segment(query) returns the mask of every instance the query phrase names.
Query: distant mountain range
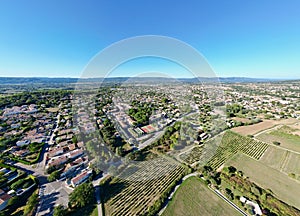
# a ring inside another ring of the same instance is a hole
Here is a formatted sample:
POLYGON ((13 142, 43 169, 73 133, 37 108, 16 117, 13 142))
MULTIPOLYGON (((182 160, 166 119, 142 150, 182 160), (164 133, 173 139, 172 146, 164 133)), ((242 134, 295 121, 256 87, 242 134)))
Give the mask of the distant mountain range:
MULTIPOLYGON (((153 77, 114 77, 112 78, 105 78, 103 82, 114 83, 121 83, 126 82, 130 83, 135 82, 168 82, 178 82, 192 83, 207 82, 211 82, 232 83, 241 83, 262 82, 274 82, 285 81, 289 79, 278 79, 258 78, 236 77, 209 77, 187 78, 179 78, 175 79, 171 78, 153 77)), ((102 82, 104 78, 59 78, 37 77, 0 77, 0 85, 11 85, 42 84, 70 84, 79 82, 81 83, 98 82, 102 82)))

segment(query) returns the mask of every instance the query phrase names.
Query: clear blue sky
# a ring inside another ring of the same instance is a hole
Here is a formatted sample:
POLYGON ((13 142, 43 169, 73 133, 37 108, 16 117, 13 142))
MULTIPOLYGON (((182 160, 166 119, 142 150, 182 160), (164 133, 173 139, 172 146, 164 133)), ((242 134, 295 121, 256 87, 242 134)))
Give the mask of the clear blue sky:
POLYGON ((37 76, 60 77, 78 77, 90 59, 101 50, 112 43, 125 38, 140 35, 150 34, 170 36, 189 43, 203 54, 219 76, 269 77, 286 78, 300 78, 300 1, 296 0, 281 1, 273 0, 256 0, 246 1, 236 0, 220 1, 208 0, 204 1, 198 0, 189 1, 173 0, 118 0, 109 0, 105 1, 97 0, 79 1, 67 0, 30 0, 22 1, 0 0, 0 76, 37 76))

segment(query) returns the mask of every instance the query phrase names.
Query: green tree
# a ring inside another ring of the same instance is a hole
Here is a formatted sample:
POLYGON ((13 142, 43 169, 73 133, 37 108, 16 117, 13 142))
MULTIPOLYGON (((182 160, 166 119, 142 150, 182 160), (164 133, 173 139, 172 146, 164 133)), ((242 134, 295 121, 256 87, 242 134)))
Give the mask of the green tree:
POLYGON ((61 205, 59 205, 54 208, 53 216, 63 216, 67 215, 68 211, 67 213, 67 209, 65 209, 65 207, 61 205))
POLYGON ((34 192, 29 198, 24 209, 24 215, 31 215, 35 207, 38 203, 38 194, 34 192))
POLYGON ((60 172, 61 171, 57 170, 53 172, 47 177, 49 178, 47 178, 49 182, 55 181, 56 180, 60 178, 60 172))
POLYGON ((69 199, 69 206, 73 208, 81 208, 93 202, 94 202, 94 188, 92 184, 90 183, 83 183, 74 189, 74 191, 70 194, 69 199))

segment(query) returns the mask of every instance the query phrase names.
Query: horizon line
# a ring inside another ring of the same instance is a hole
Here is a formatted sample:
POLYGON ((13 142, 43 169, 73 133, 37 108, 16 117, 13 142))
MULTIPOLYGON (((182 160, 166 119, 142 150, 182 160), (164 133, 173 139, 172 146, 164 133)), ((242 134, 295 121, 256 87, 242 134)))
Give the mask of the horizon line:
MULTIPOLYGON (((173 79, 172 77, 159 77, 161 76, 153 77, 142 77, 132 76, 134 77, 128 76, 121 76, 103 77, 62 77, 56 76, 58 77, 44 76, 1 76, 0 74, 0 78, 39 78, 58 79, 58 78, 65 79, 98 79, 117 78, 162 78, 173 79)), ((277 80, 300 80, 300 77, 292 77, 294 78, 288 77, 284 78, 280 77, 271 78, 265 77, 257 77, 239 76, 224 76, 208 77, 202 76, 204 77, 174 77, 174 79, 186 79, 203 78, 237 78, 256 79, 277 80)))

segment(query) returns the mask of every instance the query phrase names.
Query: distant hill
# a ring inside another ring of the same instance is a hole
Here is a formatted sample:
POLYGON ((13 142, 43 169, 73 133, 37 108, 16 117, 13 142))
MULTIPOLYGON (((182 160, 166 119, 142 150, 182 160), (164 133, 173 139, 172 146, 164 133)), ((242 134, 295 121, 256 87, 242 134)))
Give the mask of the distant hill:
MULTIPOLYGON (((272 82, 287 81, 284 79, 268 79, 258 78, 236 77, 219 77, 214 78, 210 77, 186 78, 182 78, 174 79, 170 78, 154 77, 115 77, 111 78, 105 78, 103 82, 113 83, 113 82, 117 83, 130 82, 128 83, 141 82, 167 82, 165 83, 172 82, 178 82, 176 81, 190 83, 208 82, 212 82, 231 83, 239 83, 262 82, 272 82)), ((36 77, 0 77, 0 84, 2 85, 35 84, 70 84, 80 82, 80 83, 99 82, 103 81, 103 78, 58 78, 36 77)))

